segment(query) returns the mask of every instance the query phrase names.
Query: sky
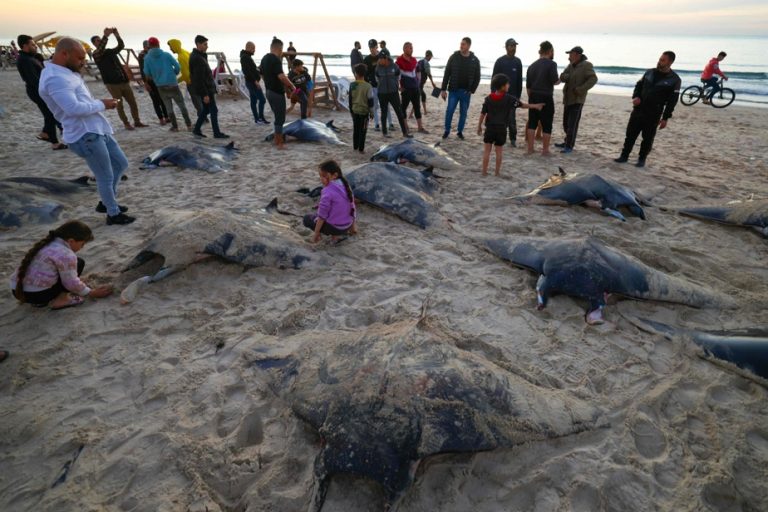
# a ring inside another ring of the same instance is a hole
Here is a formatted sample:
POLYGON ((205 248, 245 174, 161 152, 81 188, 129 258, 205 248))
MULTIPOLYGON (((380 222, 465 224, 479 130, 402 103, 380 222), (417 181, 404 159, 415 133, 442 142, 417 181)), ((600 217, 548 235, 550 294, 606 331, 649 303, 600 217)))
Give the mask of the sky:
POLYGON ((201 30, 213 33, 227 31, 273 32, 276 23, 288 25, 291 31, 359 31, 367 26, 402 31, 408 31, 408 25, 419 31, 488 31, 545 32, 550 31, 617 33, 695 35, 703 34, 768 36, 768 2, 764 0, 532 0, 525 2, 481 2, 446 0, 438 2, 417 2, 413 0, 386 0, 382 2, 367 2, 363 0, 291 0, 287 2, 258 2, 239 0, 135 0, 115 2, 103 0, 79 0, 57 1, 41 0, 33 3, 9 2, 3 7, 0 34, 7 36, 22 33, 33 35, 49 30, 81 37, 98 31, 105 26, 118 26, 123 34, 159 31, 193 33, 201 30))

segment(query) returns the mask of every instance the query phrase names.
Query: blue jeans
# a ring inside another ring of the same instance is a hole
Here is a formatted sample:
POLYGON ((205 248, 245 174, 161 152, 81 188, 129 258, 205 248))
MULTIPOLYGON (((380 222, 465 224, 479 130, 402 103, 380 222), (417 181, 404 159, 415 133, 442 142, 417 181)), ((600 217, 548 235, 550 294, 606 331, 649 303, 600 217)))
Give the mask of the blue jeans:
POLYGON ((200 132, 206 117, 210 114, 210 120, 212 129, 214 136, 221 134, 218 122, 218 110, 215 99, 215 95, 212 94, 208 96, 210 101, 206 104, 202 99, 204 97, 199 97, 202 103, 202 108, 199 113, 196 123, 194 127, 194 132, 200 132))
POLYGON ((265 96, 261 88, 250 82, 246 82, 246 86, 249 92, 251 110, 254 117, 254 121, 258 122, 259 120, 264 119, 264 111, 266 100, 265 96))
POLYGON ((707 99, 711 99, 716 93, 720 91, 719 80, 718 76, 714 76, 706 80, 702 80, 704 88, 712 87, 712 92, 708 95, 707 99))
POLYGON ((79 156, 85 159, 97 182, 97 189, 101 199, 107 210, 107 214, 111 216, 119 215, 120 211, 116 197, 118 184, 122 175, 128 166, 128 160, 114 138, 110 135, 102 135, 94 133, 87 133, 77 141, 69 144, 69 149, 79 156))
POLYGON ((471 96, 470 92, 464 89, 459 89, 449 92, 446 112, 445 117, 445 132, 449 133, 450 131, 452 120, 457 104, 460 104, 460 115, 457 129, 458 133, 462 133, 464 129, 467 117, 471 96))

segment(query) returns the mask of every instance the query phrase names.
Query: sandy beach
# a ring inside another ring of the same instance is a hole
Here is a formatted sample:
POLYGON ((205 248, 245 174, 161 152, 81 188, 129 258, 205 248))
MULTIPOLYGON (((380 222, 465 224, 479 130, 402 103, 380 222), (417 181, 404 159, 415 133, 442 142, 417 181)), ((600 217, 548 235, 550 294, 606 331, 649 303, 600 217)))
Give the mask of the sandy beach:
MULTIPOLYGON (((659 132, 646 169, 616 163, 631 107, 629 97, 588 95, 574 154, 526 157, 523 147, 505 149, 501 178, 479 176, 483 139, 475 133, 486 85, 473 98, 464 142, 452 135, 440 145, 467 169, 444 172, 438 202, 442 222, 425 231, 366 205, 359 206, 359 234, 338 246, 309 244, 309 232, 295 219, 296 230, 324 264, 297 270, 249 268, 211 258, 144 289, 131 304, 121 306, 118 294, 58 312, 16 303, 7 280, 31 245, 55 226, 30 224, 0 232, 0 271, 6 291, 0 297, 0 348, 12 351, 0 370, 0 511, 295 511, 308 509, 319 435, 293 413, 252 361, 267 355, 306 351, 358 336, 397 336, 423 317, 432 337, 448 332, 462 351, 496 365, 501 359, 510 372, 536 386, 586 402, 602 411, 601 426, 581 433, 481 453, 437 455, 424 460, 400 504, 400 511, 542 511, 768 510, 768 388, 763 381, 703 358, 701 349, 684 338, 670 339, 638 329, 636 319, 645 318, 686 329, 729 330, 768 326, 768 244, 753 231, 696 221, 662 209, 768 198, 768 116, 763 109, 678 106, 668 128, 659 132), (543 312, 536 311, 535 274, 511 266, 478 246, 487 237, 564 239, 592 235, 660 270, 728 296, 738 303, 737 310, 696 309, 682 305, 626 300, 607 307, 605 325, 587 326, 582 301, 558 295, 543 312), (645 222, 633 217, 624 223, 589 209, 514 204, 509 198, 532 190, 560 167, 569 172, 592 172, 619 181, 650 201, 645 222), (65 482, 52 487, 74 455, 65 482)), ((156 148, 194 138, 187 132, 172 133, 157 123, 147 93, 138 94, 142 118, 151 127, 125 132, 114 110, 107 114, 131 164, 119 198, 138 219, 130 226, 106 226, 95 189, 66 207, 59 220, 78 219, 90 224, 96 238, 78 254, 86 260, 85 281, 90 284, 126 283, 121 271, 158 230, 162 211, 236 208, 257 210, 277 196, 283 209, 307 214, 315 202, 294 190, 319 185, 316 164, 332 156, 346 169, 365 162, 386 139, 369 129, 365 156, 351 150, 352 122, 348 113, 315 108, 314 119, 335 122, 348 146, 290 142, 282 152, 262 140, 273 128, 253 123, 247 100, 220 98, 220 125, 241 150, 232 170, 217 174, 171 168, 139 170, 141 160, 156 148)), ((90 174, 82 158, 34 139, 43 122, 15 70, 0 73, 1 118, 0 177, 25 176, 73 178, 90 174)), ((323 511, 377 511, 386 503, 381 487, 370 480, 340 474, 332 479, 323 511)), ((429 98, 424 142, 440 141, 445 102, 429 98)), ((561 141, 562 96, 557 90, 554 141, 561 141)), ((87 80, 96 98, 108 96, 103 84, 87 80)), ((518 112, 519 128, 528 114, 518 112)))

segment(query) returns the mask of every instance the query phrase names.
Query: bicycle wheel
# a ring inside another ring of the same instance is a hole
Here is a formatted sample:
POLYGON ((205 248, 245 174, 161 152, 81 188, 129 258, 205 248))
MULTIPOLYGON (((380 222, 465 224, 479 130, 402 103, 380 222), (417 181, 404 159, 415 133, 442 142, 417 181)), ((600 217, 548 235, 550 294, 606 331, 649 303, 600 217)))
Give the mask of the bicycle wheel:
POLYGON ((711 105, 716 108, 724 108, 730 105, 735 99, 735 94, 733 90, 728 88, 722 88, 718 93, 714 94, 711 98, 711 105))
POLYGON ((693 85, 686 88, 681 94, 680 100, 683 105, 690 106, 698 102, 702 95, 702 90, 699 86, 693 85))

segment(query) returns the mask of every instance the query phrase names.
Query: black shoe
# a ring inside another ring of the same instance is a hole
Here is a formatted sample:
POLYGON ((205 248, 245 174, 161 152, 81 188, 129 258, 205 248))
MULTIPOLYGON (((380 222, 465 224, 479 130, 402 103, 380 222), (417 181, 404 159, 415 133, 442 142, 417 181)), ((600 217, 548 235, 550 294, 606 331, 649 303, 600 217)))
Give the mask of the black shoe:
POLYGON ((445 131, 442 136, 442 139, 447 139, 449 135, 449 132, 447 131, 445 131))
POLYGON ((129 224, 135 221, 135 217, 129 216, 122 213, 117 214, 119 215, 111 216, 107 215, 106 222, 107 225, 122 225, 129 224))
POLYGON ((553 145, 557 148, 561 148, 562 149, 566 147, 566 143, 556 143, 553 145))
POLYGON ((214 135, 214 138, 219 139, 226 139, 230 138, 230 136, 226 134, 222 133, 220 133, 214 135))
POLYGON ((193 135, 198 136, 196 137, 206 138, 207 136, 200 131, 194 130, 192 131, 193 135))
POLYGON ((457 137, 462 140, 466 140, 465 139, 462 132, 457 132, 457 137))
POLYGON ((614 159, 614 162, 619 163, 625 163, 628 161, 628 157, 624 156, 617 157, 619 158, 614 159))
POLYGON ((645 167, 645 160, 643 159, 639 159, 635 165, 636 167, 641 168, 645 167))
MULTIPOLYGON (((101 202, 100 200, 95 209, 96 212, 101 213, 106 213, 107 211, 106 207, 105 206, 102 201, 101 202)), ((128 211, 128 208, 124 206, 120 205, 119 204, 120 213, 124 213, 128 211)))
POLYGON ((510 146, 514 148, 516 148, 517 147, 516 142, 517 141, 514 140, 510 141, 510 146))

